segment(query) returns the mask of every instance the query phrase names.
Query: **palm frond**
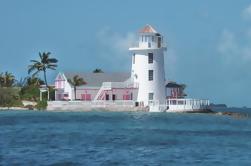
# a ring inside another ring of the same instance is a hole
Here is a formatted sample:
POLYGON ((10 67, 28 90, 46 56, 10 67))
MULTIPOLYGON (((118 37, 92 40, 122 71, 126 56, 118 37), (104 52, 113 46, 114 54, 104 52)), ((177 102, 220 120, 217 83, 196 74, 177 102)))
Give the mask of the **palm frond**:
POLYGON ((33 71, 37 69, 35 65, 29 65, 28 68, 28 74, 32 73, 33 71))
POLYGON ((47 69, 56 70, 56 68, 51 67, 47 67, 49 68, 47 69))
POLYGON ((59 65, 55 64, 48 64, 47 67, 57 67, 59 65))
POLYGON ((39 61, 35 60, 30 60, 30 62, 39 63, 39 61))
POLYGON ((39 52, 39 56, 42 61, 42 59, 43 58, 41 52, 39 52))
POLYGON ((47 59, 48 63, 57 63, 59 61, 55 58, 51 58, 47 59))
POLYGON ((41 71, 37 70, 36 72, 32 74, 32 77, 34 77, 41 71))

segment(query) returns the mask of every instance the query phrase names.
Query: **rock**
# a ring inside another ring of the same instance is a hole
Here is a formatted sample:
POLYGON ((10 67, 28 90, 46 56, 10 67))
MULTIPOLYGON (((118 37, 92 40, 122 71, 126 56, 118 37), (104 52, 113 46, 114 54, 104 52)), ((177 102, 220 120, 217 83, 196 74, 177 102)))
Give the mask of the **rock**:
POLYGON ((244 118, 248 118, 249 116, 249 115, 245 113, 235 112, 218 112, 215 114, 220 115, 230 116, 238 119, 244 118))

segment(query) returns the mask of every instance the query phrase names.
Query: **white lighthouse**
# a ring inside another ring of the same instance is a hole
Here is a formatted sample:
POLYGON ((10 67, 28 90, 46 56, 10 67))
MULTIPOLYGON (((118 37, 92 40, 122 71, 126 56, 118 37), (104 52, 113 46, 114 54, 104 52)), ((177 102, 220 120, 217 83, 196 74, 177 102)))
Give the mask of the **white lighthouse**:
POLYGON ((138 92, 137 101, 143 105, 148 106, 150 102, 157 102, 160 104, 164 104, 166 99, 165 90, 165 82, 164 59, 164 52, 166 51, 166 47, 163 43, 163 38, 151 25, 147 25, 139 31, 139 42, 137 47, 129 48, 131 52, 132 58, 132 66, 131 77, 134 82, 138 84, 138 92))

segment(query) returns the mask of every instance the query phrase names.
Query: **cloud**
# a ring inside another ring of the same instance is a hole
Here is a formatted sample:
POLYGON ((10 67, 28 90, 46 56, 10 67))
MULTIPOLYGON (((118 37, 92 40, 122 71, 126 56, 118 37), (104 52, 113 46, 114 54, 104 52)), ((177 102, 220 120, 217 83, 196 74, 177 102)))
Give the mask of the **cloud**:
POLYGON ((128 51, 129 47, 136 44, 136 37, 135 33, 128 32, 127 34, 123 35, 120 34, 112 31, 111 28, 107 27, 105 27, 97 33, 97 37, 99 44, 103 45, 103 46, 113 50, 114 52, 118 54, 118 56, 125 56, 125 55, 128 51))
POLYGON ((221 34, 221 35, 218 46, 218 50, 222 56, 224 56, 225 59, 229 61, 236 62, 236 60, 243 62, 251 61, 251 38, 250 40, 251 33, 251 29, 247 30, 247 31, 244 36, 238 36, 239 38, 236 38, 236 37, 235 33, 225 29, 221 34), (246 41, 245 43, 243 42, 237 42, 239 41, 246 41))
POLYGON ((136 33, 128 32, 125 34, 118 33, 113 31, 110 27, 104 27, 96 34, 96 38, 98 46, 97 47, 100 51, 98 52, 98 56, 102 59, 108 64, 112 64, 114 68, 118 69, 117 68, 126 70, 130 70, 130 65, 131 63, 128 48, 137 44, 137 38, 136 33), (112 57, 108 59, 107 57, 112 57))
POLYGON ((176 76, 177 72, 177 68, 178 62, 177 64, 178 58, 177 53, 174 49, 170 48, 167 50, 167 54, 166 52, 164 59, 165 57, 165 66, 166 70, 165 68, 166 79, 170 80, 174 80, 176 76))
POLYGON ((242 11, 242 15, 244 19, 250 19, 251 21, 251 3, 249 6, 242 11))
POLYGON ((221 36, 218 48, 219 52, 223 54, 236 54, 238 50, 238 45, 237 45, 234 33, 230 32, 231 31, 224 29, 221 35, 221 36))

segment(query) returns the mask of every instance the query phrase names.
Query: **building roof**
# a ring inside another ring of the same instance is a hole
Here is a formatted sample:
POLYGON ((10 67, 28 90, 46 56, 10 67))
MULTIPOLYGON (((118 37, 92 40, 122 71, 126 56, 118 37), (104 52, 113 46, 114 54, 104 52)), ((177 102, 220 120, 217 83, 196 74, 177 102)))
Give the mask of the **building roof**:
POLYGON ((75 75, 79 75, 77 76, 82 77, 87 84, 83 86, 94 87, 99 87, 101 86, 103 82, 123 82, 129 79, 130 77, 130 73, 111 73, 90 73, 72 72, 65 72, 64 74, 67 79, 72 79, 75 75))
POLYGON ((158 33, 152 26, 147 24, 147 25, 138 32, 142 33, 158 33))
POLYGON ((175 82, 168 82, 166 85, 167 88, 181 88, 183 86, 175 82))

